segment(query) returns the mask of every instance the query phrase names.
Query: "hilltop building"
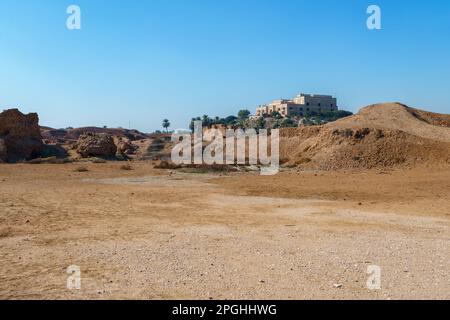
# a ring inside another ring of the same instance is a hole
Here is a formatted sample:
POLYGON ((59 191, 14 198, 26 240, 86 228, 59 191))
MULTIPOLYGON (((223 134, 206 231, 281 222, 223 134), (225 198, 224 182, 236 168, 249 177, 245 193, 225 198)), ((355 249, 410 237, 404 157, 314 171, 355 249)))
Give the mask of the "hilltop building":
POLYGON ((337 99, 332 96, 328 95, 300 94, 291 100, 283 99, 275 100, 268 104, 259 106, 256 111, 256 117, 259 117, 269 115, 273 112, 278 112, 283 117, 304 117, 310 112, 316 112, 318 113, 323 112, 336 111, 338 110, 337 99))

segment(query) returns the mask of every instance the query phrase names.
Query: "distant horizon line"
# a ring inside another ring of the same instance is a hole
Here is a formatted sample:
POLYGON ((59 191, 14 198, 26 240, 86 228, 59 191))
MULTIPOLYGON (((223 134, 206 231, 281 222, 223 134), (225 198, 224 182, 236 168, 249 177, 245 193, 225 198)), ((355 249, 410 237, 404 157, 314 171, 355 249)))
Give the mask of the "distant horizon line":
MULTIPOLYGON (((363 109, 370 106, 382 104, 399 104, 409 108, 416 109, 432 113, 445 115, 449 115, 450 113, 442 113, 433 111, 420 107, 412 107, 405 103, 397 101, 392 101, 388 102, 379 102, 368 104, 359 108, 354 114, 358 113, 363 109)), ((91 124, 89 125, 71 126, 71 125, 64 127, 53 126, 48 124, 41 124, 38 126, 49 128, 55 130, 67 130, 67 128, 79 129, 88 128, 104 128, 104 125, 95 125, 91 124)), ((146 130, 138 129, 132 127, 114 126, 108 126, 104 129, 117 129, 134 130, 138 131, 142 133, 153 133, 159 131, 163 131, 160 129, 151 129, 150 131, 146 130)), ((31 111, 27 113, 22 112, 20 106, 14 106, 12 107, 6 107, 6 109, 2 108, 2 112, 10 110, 17 110, 23 114, 30 114, 34 113, 38 115, 40 121, 42 120, 39 115, 39 111, 31 111)), ((338 107, 342 110, 346 111, 347 109, 344 107, 338 107)), ((195 117, 191 115, 187 121, 187 122, 191 121, 189 119, 195 117)), ((181 130, 186 128, 178 128, 174 130, 181 130)), ((329 95, 335 97, 335 95, 329 95)))

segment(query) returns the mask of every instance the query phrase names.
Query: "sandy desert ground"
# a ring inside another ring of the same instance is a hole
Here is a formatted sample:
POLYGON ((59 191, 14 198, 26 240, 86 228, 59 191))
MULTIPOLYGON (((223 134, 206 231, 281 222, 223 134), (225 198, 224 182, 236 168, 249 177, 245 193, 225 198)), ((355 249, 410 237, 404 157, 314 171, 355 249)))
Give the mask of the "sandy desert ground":
POLYGON ((271 177, 264 177, 254 173, 204 174, 157 170, 148 162, 135 162, 131 171, 120 170, 120 162, 110 162, 103 164, 83 164, 88 172, 75 172, 81 164, 47 165, 0 165, 0 299, 336 299, 450 299, 449 261, 450 253, 450 166, 418 167, 414 169, 341 171, 331 172, 290 170, 271 177), (381 266, 381 290, 368 290, 366 286, 368 265, 381 266), (67 268, 72 264, 81 268, 81 290, 67 290, 67 268))

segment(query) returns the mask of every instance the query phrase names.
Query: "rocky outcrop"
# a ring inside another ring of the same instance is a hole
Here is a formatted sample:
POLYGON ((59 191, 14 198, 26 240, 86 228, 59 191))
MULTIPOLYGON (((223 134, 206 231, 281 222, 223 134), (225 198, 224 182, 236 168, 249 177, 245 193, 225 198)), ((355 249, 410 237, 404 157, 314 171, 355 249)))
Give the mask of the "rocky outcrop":
POLYGON ((7 150, 5 142, 3 139, 0 139, 0 163, 3 162, 5 162, 7 159, 7 150))
POLYGON ((121 139, 120 138, 117 144, 117 150, 119 154, 124 155, 131 155, 135 153, 136 149, 136 147, 128 141, 125 141, 121 139))
POLYGON ((112 136, 103 133, 99 134, 93 133, 88 133, 80 136, 75 146, 77 152, 84 158, 92 157, 109 158, 113 158, 117 152, 117 148, 115 144, 112 136))
POLYGON ((131 142, 149 138, 148 135, 139 131, 120 128, 108 128, 92 127, 72 128, 70 127, 66 129, 56 129, 48 127, 41 127, 42 137, 50 141, 66 142, 70 142, 78 140, 81 135, 89 133, 94 133, 99 134, 103 133, 108 134, 114 137, 123 139, 131 142))
POLYGON ((0 113, 0 160, 7 162, 16 162, 22 160, 29 160, 40 156, 43 146, 39 125, 39 119, 37 113, 31 113, 27 115, 23 114, 17 109, 11 109, 0 113))

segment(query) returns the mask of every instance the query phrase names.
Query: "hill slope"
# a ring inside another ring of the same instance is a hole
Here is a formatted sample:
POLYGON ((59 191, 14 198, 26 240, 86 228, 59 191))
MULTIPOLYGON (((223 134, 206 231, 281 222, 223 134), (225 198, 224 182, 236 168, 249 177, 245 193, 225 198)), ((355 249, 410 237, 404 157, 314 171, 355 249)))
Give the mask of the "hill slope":
POLYGON ((362 109, 356 114, 352 116, 335 121, 326 125, 329 128, 360 128, 367 127, 379 129, 383 129, 400 130, 416 136, 446 142, 450 142, 450 115, 437 114, 407 107, 407 106, 397 103, 387 103, 371 105, 362 109))
POLYGON ((402 166, 407 167, 423 164, 450 164, 450 115, 443 115, 410 108, 398 103, 374 104, 365 108, 355 115, 318 127, 312 127, 285 129, 281 131, 281 141, 280 150, 283 161, 288 165, 327 170, 351 168, 376 168, 402 166))
POLYGON ((77 140, 82 134, 91 133, 104 133, 108 134, 112 136, 124 138, 128 139, 132 141, 144 139, 148 138, 148 135, 139 131, 119 128, 110 128, 88 127, 69 129, 55 129, 41 126, 41 133, 43 138, 47 140, 54 141, 61 141, 65 142, 77 140))

